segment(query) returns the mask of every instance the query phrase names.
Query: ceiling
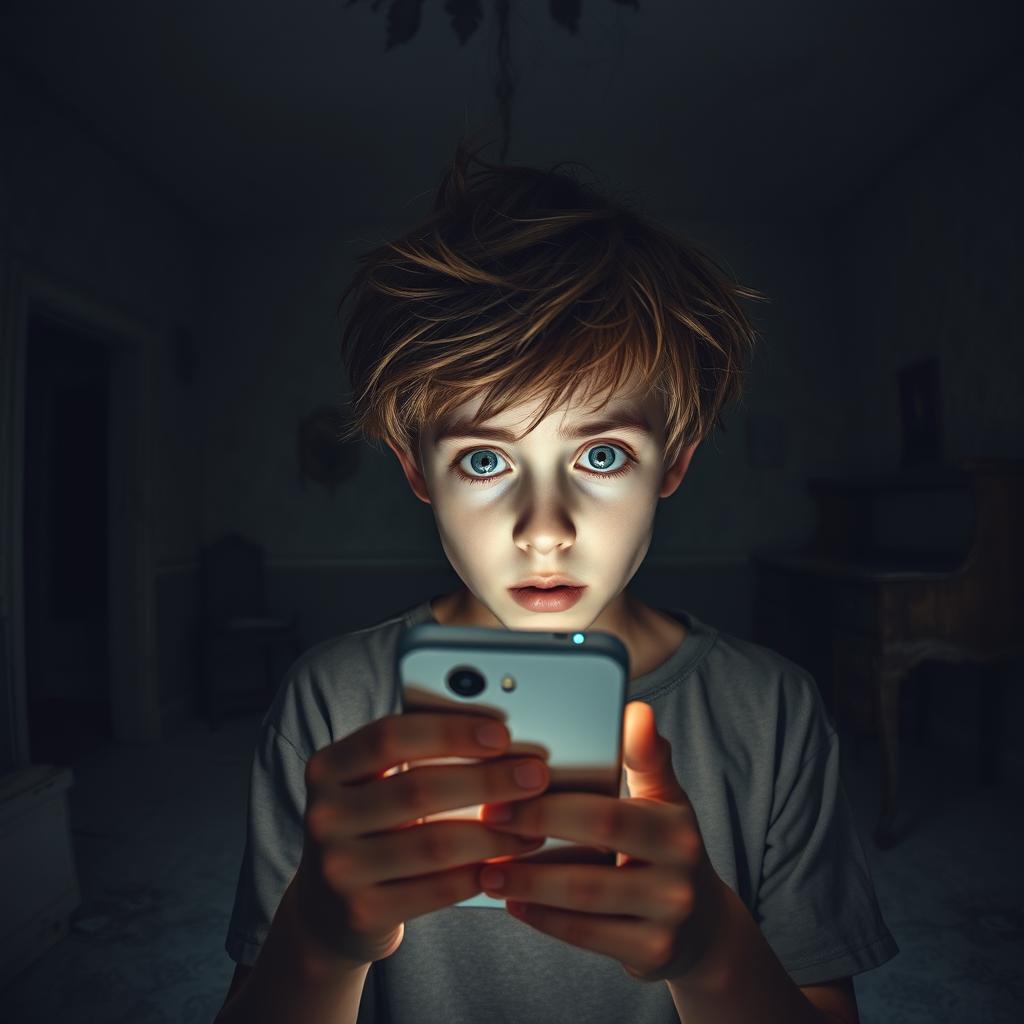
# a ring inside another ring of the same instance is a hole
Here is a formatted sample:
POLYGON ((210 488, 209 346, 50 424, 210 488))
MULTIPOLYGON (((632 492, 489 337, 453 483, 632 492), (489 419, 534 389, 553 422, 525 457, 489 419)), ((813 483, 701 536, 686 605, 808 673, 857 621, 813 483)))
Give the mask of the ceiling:
MULTIPOLYGON (((955 4, 890 0, 740 0, 698 3, 643 0, 636 9, 611 0, 583 0, 576 36, 551 19, 547 3, 512 0, 508 32, 516 87, 512 102, 509 162, 541 165, 574 158, 658 216, 737 220, 813 216, 851 196, 1009 66, 1020 52, 1019 3, 991 0, 955 4)), ((311 228, 326 221, 354 224, 400 221, 425 211, 441 170, 464 127, 496 140, 483 156, 499 160, 501 129, 494 92, 498 36, 495 0, 485 0, 477 32, 461 46, 441 2, 423 3, 417 35, 385 51, 388 3, 347 0, 179 0, 157 4, 126 0, 6 0, 0 15, 0 42, 12 64, 178 206, 212 229, 311 228)))

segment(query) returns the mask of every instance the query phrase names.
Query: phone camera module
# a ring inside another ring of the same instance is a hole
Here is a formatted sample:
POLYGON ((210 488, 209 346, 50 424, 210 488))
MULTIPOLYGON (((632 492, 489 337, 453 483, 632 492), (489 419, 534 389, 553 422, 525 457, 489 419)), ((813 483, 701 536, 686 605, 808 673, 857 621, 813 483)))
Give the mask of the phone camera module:
POLYGON ((447 685, 454 693, 461 697, 473 697, 479 694, 484 690, 485 682, 481 673, 471 668, 461 666, 452 670, 447 677, 447 685))

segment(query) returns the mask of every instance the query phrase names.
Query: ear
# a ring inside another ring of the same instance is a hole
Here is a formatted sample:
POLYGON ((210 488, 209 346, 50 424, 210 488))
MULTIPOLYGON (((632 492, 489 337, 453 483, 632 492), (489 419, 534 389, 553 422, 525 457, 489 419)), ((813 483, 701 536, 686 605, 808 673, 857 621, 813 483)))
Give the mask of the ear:
POLYGON ((663 498, 670 496, 678 487, 686 473, 693 455, 700 442, 699 441, 689 446, 682 448, 672 465, 666 469, 659 495, 663 498))
POLYGON ((416 496, 426 504, 431 504, 424 478, 415 460, 407 453, 399 449, 388 440, 388 445, 396 455, 400 463, 411 488, 416 496))

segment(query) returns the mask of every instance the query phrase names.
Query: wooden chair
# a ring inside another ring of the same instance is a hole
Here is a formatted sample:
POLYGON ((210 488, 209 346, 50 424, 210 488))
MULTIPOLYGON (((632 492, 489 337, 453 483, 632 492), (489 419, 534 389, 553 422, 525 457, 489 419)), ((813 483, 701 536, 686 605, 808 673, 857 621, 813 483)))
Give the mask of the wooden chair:
POLYGON ((274 664, 274 650, 280 644, 285 643, 296 659, 302 651, 297 615, 278 617, 267 613, 263 548, 235 533, 226 535, 202 550, 200 562, 201 609, 199 623, 200 677, 210 729, 216 731, 229 706, 232 711, 269 706, 278 685, 274 664), (248 648, 262 649, 264 663, 264 677, 260 686, 237 690, 225 688, 226 674, 218 671, 215 662, 224 655, 233 656, 248 648))

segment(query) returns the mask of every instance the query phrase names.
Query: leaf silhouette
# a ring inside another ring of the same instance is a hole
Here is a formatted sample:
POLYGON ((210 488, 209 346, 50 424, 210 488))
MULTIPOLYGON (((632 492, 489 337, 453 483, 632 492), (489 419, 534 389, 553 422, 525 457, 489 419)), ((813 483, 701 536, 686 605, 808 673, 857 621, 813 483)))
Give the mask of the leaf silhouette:
MULTIPOLYGON (((409 41, 419 30, 423 0, 392 0, 387 11, 387 32, 385 50, 409 41)), ((461 45, 465 44, 479 26, 482 16, 481 0, 446 0, 444 9, 461 45)), ((554 20, 573 35, 577 36, 582 0, 549 0, 549 13, 554 20)), ((639 0, 611 0, 616 4, 639 10, 639 0)), ((380 7, 382 0, 373 0, 369 7, 375 12, 380 7)), ((366 0, 347 0, 345 7, 349 7, 366 0)))
POLYGON ((576 36, 581 6, 581 0, 549 0, 549 12, 554 20, 568 30, 572 34, 576 36))
POLYGON ((407 42, 415 35, 418 30, 420 22, 420 14, 423 0, 393 0, 388 9, 387 20, 387 35, 385 47, 386 51, 397 45, 407 42))
POLYGON ((481 17, 481 7, 480 0, 447 0, 444 9, 450 16, 450 22, 458 37, 462 46, 475 31, 479 24, 481 17))

